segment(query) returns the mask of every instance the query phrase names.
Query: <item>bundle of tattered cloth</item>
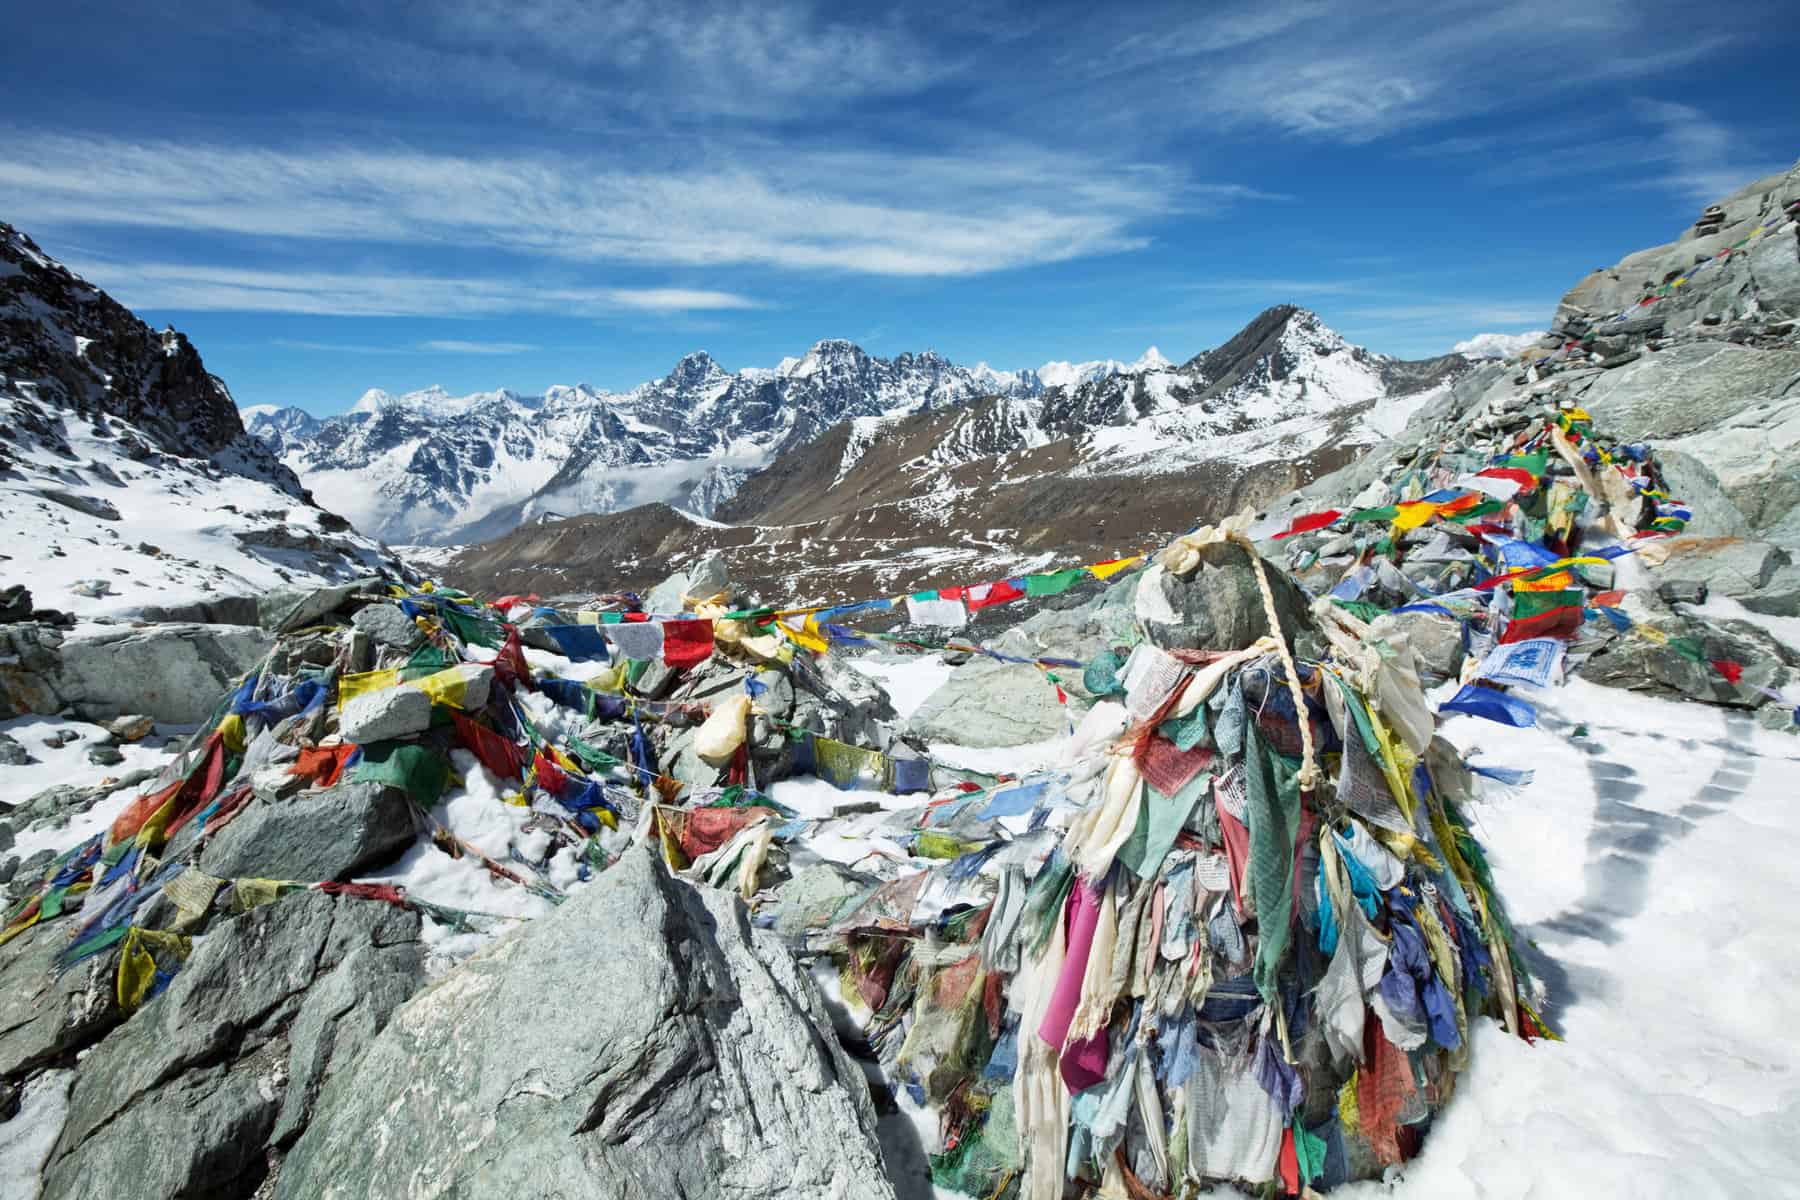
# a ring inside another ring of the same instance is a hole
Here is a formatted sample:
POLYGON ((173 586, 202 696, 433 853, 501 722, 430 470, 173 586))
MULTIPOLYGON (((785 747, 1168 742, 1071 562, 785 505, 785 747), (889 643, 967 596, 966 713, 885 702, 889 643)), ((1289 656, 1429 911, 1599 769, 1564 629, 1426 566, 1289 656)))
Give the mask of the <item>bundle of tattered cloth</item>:
MULTIPOLYGON (((1103 694, 1072 739, 1067 764, 1025 811, 988 801, 932 813, 933 830, 966 848, 958 858, 892 879, 839 907, 829 927, 848 1000, 893 1079, 940 1116, 934 1181, 972 1195, 1054 1200, 1071 1189, 1140 1198, 1180 1193, 1187 1184, 1235 1180, 1294 1196, 1373 1176, 1411 1156, 1468 1058, 1471 1023, 1488 1017, 1527 1040, 1545 1035, 1539 991, 1516 952, 1505 911, 1465 816, 1472 780, 1454 747, 1435 735, 1411 651, 1400 637, 1357 654, 1337 629, 1343 652, 1325 662, 1297 662, 1277 634, 1235 651, 1181 651, 1140 643, 1096 690, 1103 694)), ((1173 546, 1155 568, 1187 575, 1240 531, 1227 529, 1173 546)))

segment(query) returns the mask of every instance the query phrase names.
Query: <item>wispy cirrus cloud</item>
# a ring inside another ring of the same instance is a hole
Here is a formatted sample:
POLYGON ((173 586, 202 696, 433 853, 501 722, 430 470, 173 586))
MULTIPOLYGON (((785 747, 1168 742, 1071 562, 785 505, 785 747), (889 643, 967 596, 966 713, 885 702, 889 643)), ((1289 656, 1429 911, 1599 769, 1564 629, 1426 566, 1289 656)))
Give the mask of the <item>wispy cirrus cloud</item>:
MULTIPOLYGON (((465 155, 336 147, 288 150, 42 134, 0 135, 0 184, 23 219, 46 226, 108 225, 399 246, 480 244, 553 261, 687 268, 743 266, 895 276, 962 276, 1141 248, 1148 243, 1138 223, 1169 211, 1208 211, 1269 195, 1243 184, 1190 184, 1178 168, 1138 163, 1104 169, 1012 145, 963 154, 843 150, 803 153, 772 146, 681 167, 634 169, 564 157, 465 155)), ((694 307, 681 289, 657 289, 645 306, 694 307)))
POLYGON ((335 354, 368 355, 432 355, 443 354, 514 355, 537 351, 541 348, 534 344, 514 342, 484 342, 453 339, 437 339, 397 345, 331 342, 277 338, 271 344, 284 348, 335 354))
MULTIPOLYGON (((70 261, 71 269, 101 285, 127 306, 188 311, 233 311, 352 316, 427 316, 472 317, 514 312, 596 315, 624 312, 674 313, 692 311, 759 308, 756 300, 729 292, 670 288, 631 289, 540 286, 523 280, 343 272, 259 270, 176 263, 113 261, 70 261)), ((479 342, 444 342, 436 348, 455 353, 508 353, 514 350, 478 350, 479 342)))

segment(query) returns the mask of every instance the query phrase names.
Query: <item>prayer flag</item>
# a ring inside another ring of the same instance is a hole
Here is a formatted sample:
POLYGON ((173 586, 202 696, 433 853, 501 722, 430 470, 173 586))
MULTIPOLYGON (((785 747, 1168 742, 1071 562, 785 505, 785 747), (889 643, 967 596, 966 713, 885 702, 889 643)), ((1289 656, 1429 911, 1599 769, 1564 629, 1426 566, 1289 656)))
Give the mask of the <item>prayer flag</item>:
POLYGON ((1099 580, 1104 580, 1117 573, 1126 570, 1142 561, 1144 556, 1138 555, 1132 557, 1110 560, 1090 565, 1087 569, 1099 580))
POLYGON ((1524 701, 1497 690, 1471 684, 1463 687, 1455 696, 1440 707, 1440 713, 1459 713, 1478 717, 1517 728, 1528 728, 1537 725, 1536 709, 1524 701))
POLYGON ((595 624, 577 624, 573 625, 551 625, 542 627, 542 631, 556 644, 563 655, 574 661, 610 661, 605 636, 595 624))
POLYGON ((1273 535, 1273 539, 1277 540, 1326 527, 1342 515, 1341 510, 1328 510, 1296 517, 1286 529, 1273 535))

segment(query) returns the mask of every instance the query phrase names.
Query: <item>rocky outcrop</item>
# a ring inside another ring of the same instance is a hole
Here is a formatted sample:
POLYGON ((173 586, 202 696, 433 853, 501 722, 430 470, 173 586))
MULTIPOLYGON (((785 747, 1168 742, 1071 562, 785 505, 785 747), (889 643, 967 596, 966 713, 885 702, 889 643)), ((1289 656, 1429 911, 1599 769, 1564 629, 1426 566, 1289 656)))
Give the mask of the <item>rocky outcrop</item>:
POLYGON ((274 640, 255 627, 178 624, 137 628, 103 625, 86 626, 69 636, 50 626, 32 624, 0 627, 0 715, 55 714, 69 707, 86 720, 104 720, 126 714, 144 714, 164 723, 193 724, 207 719, 222 692, 262 661, 274 640))
POLYGON ((113 1195, 138 1197, 249 1196, 269 1170, 270 1151, 305 1127, 319 1089, 358 1055, 423 978, 418 915, 382 903, 307 892, 254 909, 209 933, 170 986, 97 1047, 80 1065, 65 1126, 44 1177, 44 1200, 113 1195))
POLYGON ((223 878, 247 877, 315 881, 342 879, 392 861, 414 841, 415 831, 410 804, 402 792, 372 783, 347 783, 319 792, 304 793, 291 799, 256 799, 208 841, 199 863, 203 872, 223 878))
POLYGON ((104 953, 68 971, 57 971, 55 958, 69 946, 65 931, 52 926, 38 926, 17 937, 0 954, 0 1078, 13 1078, 89 1045, 122 1019, 115 996, 116 952, 104 953))
POLYGON ((324 1199, 389 1193, 547 1197, 802 1197, 884 1200, 892 1196, 874 1138, 875 1118, 861 1073, 836 1044, 817 989, 771 932, 753 930, 735 897, 674 882, 646 850, 636 849, 563 907, 452 971, 403 1006, 351 1069, 326 1082, 312 1123, 284 1161, 275 1195, 324 1199))

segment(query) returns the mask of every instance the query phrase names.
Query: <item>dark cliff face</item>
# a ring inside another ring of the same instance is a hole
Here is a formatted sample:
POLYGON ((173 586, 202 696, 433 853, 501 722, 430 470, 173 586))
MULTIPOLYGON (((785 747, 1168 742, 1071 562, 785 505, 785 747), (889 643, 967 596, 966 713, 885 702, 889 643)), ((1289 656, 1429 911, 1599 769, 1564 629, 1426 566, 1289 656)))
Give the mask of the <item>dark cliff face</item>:
POLYGON ((262 478, 299 498, 305 495, 295 475, 246 432, 225 383, 208 372, 198 352, 183 334, 171 329, 154 331, 112 298, 43 254, 31 239, 8 224, 0 223, 0 376, 6 393, 45 416, 58 411, 90 420, 106 415, 132 423, 160 452, 208 459, 222 454, 232 470, 262 478))

